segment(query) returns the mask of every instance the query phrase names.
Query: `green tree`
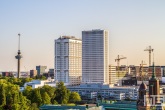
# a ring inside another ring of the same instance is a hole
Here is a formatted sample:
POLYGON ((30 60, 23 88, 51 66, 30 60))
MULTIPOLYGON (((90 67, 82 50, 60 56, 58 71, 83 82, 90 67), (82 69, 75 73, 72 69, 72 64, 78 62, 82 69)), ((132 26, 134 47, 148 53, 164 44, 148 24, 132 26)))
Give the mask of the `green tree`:
POLYGON ((24 85, 27 81, 28 82, 32 81, 32 78, 22 78, 21 81, 24 85))
POLYGON ((32 103, 30 109, 28 110, 39 110, 37 104, 38 103, 32 103))
POLYGON ((50 101, 51 99, 47 93, 48 92, 46 92, 42 94, 42 104, 50 104, 51 102, 50 101))
POLYGON ((23 92, 24 97, 25 96, 30 100, 33 98, 31 97, 32 91, 32 87, 30 86, 26 86, 25 90, 23 92))
POLYGON ((6 98, 6 105, 12 105, 13 103, 13 99, 11 94, 8 94, 6 98))
POLYGON ((13 104, 17 104, 19 101, 18 93, 17 92, 19 91, 16 91, 16 92, 12 94, 13 102, 13 104))
POLYGON ((1 90, 0 95, 0 105, 4 106, 5 104, 6 106, 6 101, 5 88, 3 84, 1 84, 0 87, 0 92, 1 90))
POLYGON ((19 102, 18 102, 20 106, 19 105, 19 110, 23 109, 24 110, 28 110, 30 106, 31 102, 32 101, 28 100, 25 96, 23 96, 22 92, 19 92, 19 102))
POLYGON ((81 99, 80 95, 76 92, 71 92, 70 96, 69 97, 69 102, 71 103, 75 103, 77 101, 81 101, 81 99))
POLYGON ((149 109, 153 110, 157 110, 156 107, 157 106, 154 106, 149 109))
POLYGON ((41 93, 40 95, 40 91, 37 87, 37 89, 34 89, 32 92, 32 96, 31 94, 32 98, 31 102, 33 103, 37 103, 38 106, 40 106, 42 102, 41 93))
POLYGON ((52 87, 48 85, 45 85, 41 88, 40 89, 41 94, 45 92, 48 92, 46 93, 50 96, 48 97, 53 97, 54 95, 55 88, 52 87))
POLYGON ((33 78, 35 79, 46 80, 47 78, 45 76, 41 75, 38 75, 33 78))
POLYGON ((65 87, 63 82, 60 82, 56 84, 57 88, 56 86, 55 94, 55 98, 54 99, 60 104, 67 104, 68 103, 69 95, 69 90, 65 89, 67 88, 65 87))
MULTIPOLYGON (((20 92, 19 91, 19 85, 24 83, 25 82, 26 82, 30 79, 21 79, 10 77, 11 78, 7 77, 1 77, 0 80, 0 110, 27 110, 31 110, 31 103, 32 97, 31 99, 32 94, 32 90, 33 91, 31 87, 27 87, 24 92, 25 95, 24 95, 20 92), (26 99, 29 98, 30 100, 26 99)), ((41 104, 41 102, 39 101, 37 100, 36 102, 40 102, 39 104, 41 104)), ((39 89, 38 91, 40 92, 39 89)), ((38 96, 37 94, 36 97, 38 96)))
POLYGON ((42 80, 46 80, 47 78, 46 77, 42 75, 40 79, 42 80))
MULTIPOLYGON (((55 88, 52 87, 48 85, 44 85, 41 89, 40 87, 40 93, 42 94, 46 92, 51 99, 49 100, 51 100, 51 104, 54 104, 54 100, 55 96, 54 91, 55 93, 55 88)), ((55 101, 55 103, 56 103, 56 102, 55 101)))
POLYGON ((19 107, 21 105, 17 104, 12 104, 12 108, 11 106, 12 110, 20 110, 19 107))

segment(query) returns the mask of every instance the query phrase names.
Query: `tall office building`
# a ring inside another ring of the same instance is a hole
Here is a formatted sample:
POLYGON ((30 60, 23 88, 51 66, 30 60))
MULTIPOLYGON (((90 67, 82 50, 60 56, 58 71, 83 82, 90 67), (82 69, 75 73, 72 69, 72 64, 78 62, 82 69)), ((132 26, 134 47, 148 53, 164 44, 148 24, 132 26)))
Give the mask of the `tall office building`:
POLYGON ((109 55, 109 51, 108 44, 109 46, 108 40, 109 42, 108 35, 108 31, 104 30, 92 30, 88 31, 82 31, 82 79, 83 83, 102 83, 109 84, 109 67, 108 69, 109 62, 109 58, 108 60, 109 55))
POLYGON ((70 85, 76 85, 80 84, 82 75, 82 42, 81 40, 71 36, 65 36, 61 37, 56 40, 55 41, 55 78, 57 82, 62 81, 70 85))

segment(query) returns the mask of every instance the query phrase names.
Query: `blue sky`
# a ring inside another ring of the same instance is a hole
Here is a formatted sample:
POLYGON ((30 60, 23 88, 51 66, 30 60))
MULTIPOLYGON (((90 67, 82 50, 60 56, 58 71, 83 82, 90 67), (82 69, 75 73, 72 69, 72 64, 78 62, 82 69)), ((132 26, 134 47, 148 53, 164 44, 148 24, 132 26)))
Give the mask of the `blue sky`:
POLYGON ((122 60, 121 64, 135 65, 139 65, 143 59, 148 65, 148 53, 143 50, 150 45, 154 48, 155 62, 158 65, 165 65, 165 53, 164 49, 165 33, 165 1, 163 0, 155 1, 157 0, 88 0, 25 0, 7 0, 1 0, 0 3, 0 71, 9 71, 16 70, 17 66, 17 62, 14 56, 17 54, 18 42, 18 33, 21 33, 21 49, 23 56, 21 69, 26 70, 35 69, 35 65, 45 65, 49 68, 54 68, 54 39, 56 39, 62 35, 70 35, 75 36, 81 38, 81 31, 85 30, 98 29, 105 29, 109 31, 110 59, 110 64, 116 65, 115 59, 119 53, 119 55, 127 56, 127 60, 122 60))

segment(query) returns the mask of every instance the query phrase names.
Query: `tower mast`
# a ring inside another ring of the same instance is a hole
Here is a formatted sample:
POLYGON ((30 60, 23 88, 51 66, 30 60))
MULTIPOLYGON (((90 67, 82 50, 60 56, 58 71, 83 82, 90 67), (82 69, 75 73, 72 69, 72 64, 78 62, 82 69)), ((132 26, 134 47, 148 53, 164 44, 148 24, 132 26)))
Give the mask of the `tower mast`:
POLYGON ((18 52, 17 56, 14 57, 18 60, 18 61, 17 65, 18 63, 17 72, 17 78, 20 78, 20 61, 22 57, 20 49, 20 33, 18 34, 19 38, 18 46, 18 50, 17 54, 18 52))

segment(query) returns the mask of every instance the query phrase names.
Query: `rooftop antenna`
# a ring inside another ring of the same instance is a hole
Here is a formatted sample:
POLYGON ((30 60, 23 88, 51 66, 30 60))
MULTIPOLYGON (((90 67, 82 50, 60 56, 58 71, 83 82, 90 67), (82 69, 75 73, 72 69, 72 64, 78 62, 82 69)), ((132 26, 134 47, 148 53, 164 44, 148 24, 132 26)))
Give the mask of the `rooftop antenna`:
POLYGON ((19 37, 18 48, 19 52, 20 50, 20 32, 18 35, 19 37))

